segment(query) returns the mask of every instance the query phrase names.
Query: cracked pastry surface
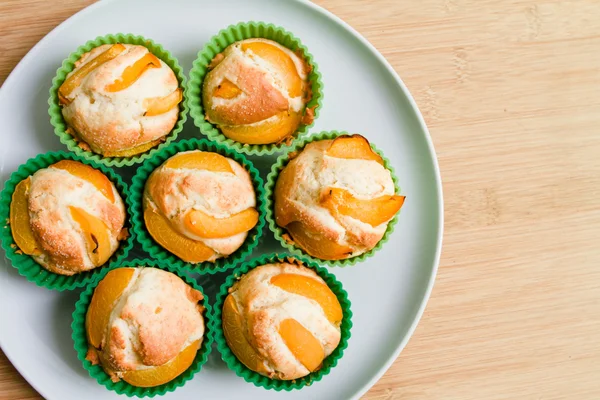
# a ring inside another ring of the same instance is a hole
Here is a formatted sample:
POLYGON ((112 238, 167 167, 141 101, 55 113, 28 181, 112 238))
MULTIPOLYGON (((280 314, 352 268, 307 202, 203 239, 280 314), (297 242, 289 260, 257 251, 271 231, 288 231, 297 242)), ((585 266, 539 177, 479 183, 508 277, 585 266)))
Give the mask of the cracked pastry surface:
POLYGON ((225 136, 236 141, 248 144, 265 144, 282 142, 293 135, 300 123, 311 124, 314 117, 313 109, 306 109, 306 104, 310 101, 311 95, 308 77, 311 68, 303 58, 289 49, 274 41, 256 38, 239 41, 231 45, 213 59, 203 83, 202 98, 207 120, 217 125, 225 136))
POLYGON ((288 380, 300 378, 320 368, 324 359, 338 346, 341 338, 340 326, 343 317, 343 313, 338 299, 325 282, 315 271, 291 259, 286 262, 273 263, 257 267, 247 273, 229 289, 229 294, 225 300, 222 312, 222 324, 227 344, 239 360, 250 369, 273 379, 288 380))
POLYGON ((178 118, 179 110, 179 103, 182 99, 182 93, 176 76, 169 66, 153 54, 144 46, 125 44, 106 44, 95 48, 81 56, 59 89, 59 97, 62 108, 62 114, 74 137, 80 141, 80 146, 108 157, 129 156, 146 151, 160 143, 173 128, 178 118))
POLYGON ((274 201, 276 223, 287 230, 286 239, 314 257, 331 260, 350 258, 364 253, 376 246, 385 233, 388 223, 400 209, 404 201, 404 196, 396 195, 391 173, 384 167, 382 158, 372 150, 367 140, 359 135, 344 135, 332 140, 323 140, 310 143, 283 168, 276 182, 274 201))
POLYGON ((176 154, 152 172, 146 183, 143 197, 144 217, 146 227, 153 238, 163 247, 185 261, 193 263, 212 261, 229 255, 236 251, 245 241, 249 231, 257 224, 259 215, 256 209, 256 195, 248 171, 236 161, 216 153, 196 150, 176 154))
POLYGON ((123 202, 114 185, 102 172, 80 162, 69 160, 62 160, 48 167, 39 170, 18 184, 13 194, 10 209, 10 218, 11 232, 20 251, 33 257, 35 261, 51 272, 64 275, 71 275, 103 265, 117 249, 120 241, 127 236, 124 226, 125 212, 123 202))
POLYGON ((165 383, 173 379, 187 369, 194 359, 204 337, 205 327, 203 315, 204 308, 201 304, 203 297, 202 293, 187 284, 175 274, 157 268, 145 267, 136 268, 120 268, 110 271, 98 285, 95 290, 86 315, 86 329, 89 346, 87 358, 93 364, 100 364, 115 382, 121 379, 135 386, 150 387, 165 383))

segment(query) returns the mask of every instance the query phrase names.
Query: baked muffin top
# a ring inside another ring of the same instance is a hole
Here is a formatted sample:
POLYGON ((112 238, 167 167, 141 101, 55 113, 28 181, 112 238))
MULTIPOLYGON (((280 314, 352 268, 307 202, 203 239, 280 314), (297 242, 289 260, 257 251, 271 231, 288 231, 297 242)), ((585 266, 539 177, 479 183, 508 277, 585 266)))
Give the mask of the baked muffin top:
POLYGON ((223 328, 228 345, 241 362, 253 370, 274 379, 288 380, 300 378, 320 368, 323 360, 338 346, 341 337, 340 326, 343 316, 342 309, 336 296, 315 271, 291 261, 269 264, 254 268, 233 285, 223 305, 223 328))
POLYGON ((106 44, 95 48, 81 56, 59 90, 59 94, 63 115, 74 136, 81 141, 81 146, 106 156, 126 156, 145 151, 161 142, 172 129, 177 121, 179 110, 178 104, 182 99, 182 93, 176 76, 169 66, 153 54, 144 46, 125 44, 106 44))
POLYGON ((256 209, 256 195, 248 171, 236 161, 216 153, 197 150, 179 153, 166 161, 152 173, 146 184, 144 194, 144 211, 146 226, 150 234, 164 247, 186 261, 191 262, 212 261, 232 253, 242 245, 248 233, 258 222, 258 213, 256 209))
POLYGON ((212 123, 218 125, 224 135, 239 142, 251 144, 263 144, 280 142, 293 134, 302 121, 307 124, 312 123, 313 111, 304 109, 311 96, 308 78, 310 67, 302 57, 276 42, 259 38, 243 40, 232 44, 214 58, 203 84, 202 94, 206 117, 212 123))
POLYGON ((174 378, 172 369, 179 369, 177 375, 187 369, 200 345, 205 331, 205 325, 202 313, 204 308, 200 303, 203 298, 202 294, 187 284, 175 274, 155 268, 142 267, 138 268, 119 268, 109 272, 96 288, 86 315, 86 329, 90 346, 87 358, 94 364, 100 363, 115 382, 121 379, 139 386, 154 386, 174 378), (146 375, 149 368, 162 366, 175 362, 179 368, 158 369, 151 377, 146 375), (186 352, 192 352, 192 357, 187 356, 186 352), (183 355, 187 360, 178 359, 183 355), (131 373, 139 370, 142 374, 131 373))
POLYGON ((125 238, 126 232, 123 228, 125 217, 125 211, 122 199, 111 181, 101 172, 80 162, 69 160, 63 160, 46 168, 40 169, 17 186, 11 202, 11 229, 15 240, 21 251, 32 256, 35 260, 51 272, 67 275, 89 270, 104 264, 117 249, 120 241, 125 238))
POLYGON ((286 229, 289 234, 288 239, 311 255, 323 259, 342 259, 357 256, 372 249, 382 238, 390 221, 403 204, 404 197, 395 194, 395 188, 390 171, 386 169, 380 156, 372 150, 367 140, 358 134, 353 136, 341 136, 333 140, 323 140, 310 143, 285 166, 278 178, 275 190, 275 215, 277 224, 286 229))

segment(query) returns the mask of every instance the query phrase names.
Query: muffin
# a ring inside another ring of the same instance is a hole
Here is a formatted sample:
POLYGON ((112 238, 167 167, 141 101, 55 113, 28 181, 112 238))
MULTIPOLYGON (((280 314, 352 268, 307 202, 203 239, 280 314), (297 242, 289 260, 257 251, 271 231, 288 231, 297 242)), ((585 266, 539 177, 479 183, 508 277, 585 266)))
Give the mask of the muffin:
POLYGON ((300 378, 320 369, 325 358, 331 354, 340 343, 343 312, 337 297, 317 272, 291 260, 259 266, 244 275, 231 287, 222 307, 222 328, 228 346, 240 362, 251 370, 272 379, 283 380, 291 380, 300 378))
POLYGON ((118 43, 101 45, 82 55, 76 63, 73 71, 68 74, 58 91, 59 100, 68 130, 79 142, 80 147, 108 157, 127 157, 142 153, 161 143, 174 127, 178 119, 179 109, 178 104, 182 101, 183 93, 175 74, 167 64, 154 55, 144 46, 118 43))
POLYGON ((202 91, 202 100, 207 120, 218 127, 227 138, 246 144, 267 144, 283 142, 294 134, 301 123, 310 125, 314 117, 314 110, 305 108, 311 97, 310 85, 308 79, 311 67, 302 56, 272 40, 255 38, 240 41, 228 46, 223 52, 216 55, 209 66, 210 70, 204 79, 202 91))
POLYGON ((144 219, 146 228, 157 243, 181 259, 189 263, 212 262, 222 257, 226 257, 236 251, 245 241, 249 231, 257 224, 259 217, 256 207, 256 196, 249 173, 236 161, 213 152, 194 150, 176 154, 152 172, 145 185, 143 197, 144 219))
POLYGON ((50 272, 63 275, 72 275, 104 265, 119 246, 119 241, 127 238, 127 231, 124 227, 125 213, 123 202, 113 183, 102 172, 77 161, 63 160, 37 171, 16 185, 10 205, 10 226, 14 240, 20 251, 28 255, 50 272))
POLYGON ((290 154, 291 160, 278 175, 274 195, 274 212, 276 224, 287 231, 283 238, 310 255, 323 260, 336 260, 354 257, 373 249, 385 234, 389 222, 403 205, 405 197, 397 194, 390 171, 386 169, 380 156, 373 151, 367 139, 359 135, 343 135, 331 140, 322 140, 309 143, 297 154, 290 154))
POLYGON ((142 267, 140 268, 120 268, 110 271, 99 283, 95 290, 87 311, 85 324, 88 342, 88 351, 86 359, 94 365, 100 364, 113 381, 117 382, 121 379, 132 385, 142 387, 153 387, 169 382, 185 371, 193 362, 204 338, 205 326, 203 314, 204 308, 201 304, 203 297, 202 293, 187 284, 175 274, 156 268, 142 267))

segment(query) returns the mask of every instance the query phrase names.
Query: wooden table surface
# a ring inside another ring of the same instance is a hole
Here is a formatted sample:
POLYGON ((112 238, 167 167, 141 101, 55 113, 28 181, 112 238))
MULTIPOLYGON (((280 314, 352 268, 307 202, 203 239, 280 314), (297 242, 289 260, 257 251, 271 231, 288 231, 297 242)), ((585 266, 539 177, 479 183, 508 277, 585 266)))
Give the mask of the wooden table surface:
MULTIPOLYGON (((441 263, 433 294, 419 326, 402 355, 364 398, 374 399, 600 399, 600 2, 596 0, 439 0, 395 1, 317 0, 319 4, 341 17, 365 36, 388 59, 412 92, 429 126, 438 155, 444 184, 446 225, 441 263)), ((93 1, 0 0, 0 84, 26 52, 52 28, 93 1)), ((22 378, 0 353, 0 399, 36 399, 40 397, 22 378)))

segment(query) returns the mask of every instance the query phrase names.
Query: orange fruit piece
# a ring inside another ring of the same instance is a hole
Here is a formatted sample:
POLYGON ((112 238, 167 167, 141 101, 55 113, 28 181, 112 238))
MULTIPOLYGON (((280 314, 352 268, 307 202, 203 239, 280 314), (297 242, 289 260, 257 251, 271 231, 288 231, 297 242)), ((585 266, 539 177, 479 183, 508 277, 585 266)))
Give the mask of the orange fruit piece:
POLYGON ((107 262, 112 254, 108 229, 107 225, 103 221, 80 208, 72 206, 68 206, 73 220, 79 224, 80 228, 84 235, 87 247, 88 254, 94 265, 99 266, 107 262))
POLYGON ((253 348, 244 334, 244 323, 237 307, 235 299, 229 294, 224 303, 222 311, 222 325, 227 344, 240 362, 250 369, 257 372, 267 373, 261 358, 255 349, 253 348))
POLYGON ((309 235, 304 225, 299 222, 293 222, 288 225, 285 228, 289 233, 296 244, 303 249, 309 254, 318 258, 332 260, 343 259, 348 257, 354 251, 348 245, 341 245, 318 234, 312 233, 309 235))
POLYGON ((297 97, 303 94, 302 88, 303 82, 299 75, 295 64, 291 57, 285 52, 276 46, 270 43, 259 41, 255 42, 250 42, 242 43, 242 51, 250 50, 259 57, 269 62, 275 68, 279 70, 280 74, 283 78, 290 97, 297 97))
POLYGON ((291 165, 287 165, 280 173, 276 183, 274 200, 276 223, 280 226, 284 227, 296 219, 296 210, 295 208, 288 199, 292 195, 294 188, 294 182, 296 179, 296 173, 295 168, 291 165))
POLYGON ((389 221, 401 208, 405 200, 405 196, 395 195, 386 195, 369 200, 364 200, 356 199, 349 191, 338 188, 331 188, 325 190, 321 195, 320 202, 322 206, 330 210, 334 218, 338 213, 347 216, 357 219, 374 227, 389 221))
POLYGON ((201 237, 210 239, 215 238, 227 238, 252 229, 257 224, 259 213, 253 208, 249 208, 241 212, 233 215, 227 218, 216 218, 205 213, 199 210, 190 210, 186 216, 184 222, 186 227, 196 235, 201 237))
POLYGON ((148 68, 159 68, 161 65, 159 59, 151 53, 147 53, 133 64, 125 68, 120 78, 105 87, 105 90, 109 92, 115 92, 123 90, 127 88, 137 81, 148 68))
POLYGON ((10 225, 13 238, 16 244, 23 253, 30 255, 36 256, 42 253, 31 228, 28 206, 28 198, 31 181, 30 176, 17 184, 10 204, 10 225))
POLYGON ((357 159, 372 160, 377 162, 383 166, 383 161, 379 155, 372 149, 367 139, 360 135, 355 134, 351 136, 345 134, 334 139, 330 147, 326 152, 326 155, 337 158, 350 159, 357 159))
POLYGON ((227 79, 226 78, 214 89, 213 96, 215 97, 227 99, 231 99, 236 97, 243 92, 239 87, 227 79))
POLYGON ((163 139, 156 139, 158 140, 151 141, 128 149, 117 151, 109 151, 102 153, 106 157, 128 157, 143 153, 151 149, 161 143, 163 139))
POLYGON ((187 262, 193 263, 197 263, 206 261, 214 255, 214 251, 203 243, 199 241, 195 241, 186 237, 173 229, 167 219, 147 206, 144 211, 144 218, 147 230, 154 239, 157 242, 163 247, 174 254, 178 257, 187 262))
POLYGON ((167 96, 150 98, 145 99, 143 103, 145 110, 144 116, 148 117, 153 116, 159 115, 165 113, 169 111, 175 107, 182 101, 183 97, 183 92, 181 88, 178 88, 167 96))
POLYGON ((263 144, 276 143, 281 141, 288 136, 292 135, 297 130, 302 118, 302 113, 284 111, 278 114, 275 120, 254 126, 241 125, 233 126, 223 125, 219 127, 226 137, 239 142, 249 144, 263 144))
POLYGON ((198 151, 194 151, 175 155, 168 159, 164 167, 176 169, 182 168, 206 170, 214 172, 225 172, 234 173, 226 157, 223 156, 217 153, 198 151))
POLYGON ((62 101, 66 101, 69 94, 79 86, 84 78, 95 69, 101 65, 113 59, 123 52, 127 48, 122 44, 118 43, 113 45, 108 49, 84 65, 65 80, 59 89, 59 97, 62 101))
POLYGON ((302 364, 311 372, 317 370, 320 366, 325 356, 323 347, 319 341, 307 329, 294 319, 284 319, 279 326, 279 333, 286 345, 298 360, 302 364))
POLYGON ((105 333, 107 332, 107 327, 110 321, 110 317, 114 306, 128 286, 135 273, 135 268, 119 268, 109 272, 99 283, 94 291, 86 316, 86 331, 90 344, 97 349, 101 348, 105 333))
POLYGON ((132 385, 139 387, 151 387, 160 385, 169 382, 188 369, 194 360, 200 344, 200 340, 192 343, 188 346, 173 359, 167 363, 160 366, 146 369, 127 371, 123 373, 122 379, 132 385))
POLYGON ((101 171, 97 170, 90 166, 77 161, 67 160, 62 160, 50 166, 52 168, 65 170, 71 174, 88 182, 95 186, 108 200, 114 203, 115 199, 111 182, 101 171))
POLYGON ((303 296, 316 301, 322 308, 328 320, 334 324, 338 324, 341 322, 343 315, 341 306, 337 298, 328 286, 310 277, 302 275, 290 273, 286 273, 273 276, 270 283, 286 291, 303 296))

